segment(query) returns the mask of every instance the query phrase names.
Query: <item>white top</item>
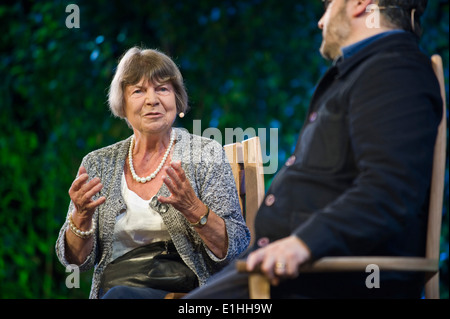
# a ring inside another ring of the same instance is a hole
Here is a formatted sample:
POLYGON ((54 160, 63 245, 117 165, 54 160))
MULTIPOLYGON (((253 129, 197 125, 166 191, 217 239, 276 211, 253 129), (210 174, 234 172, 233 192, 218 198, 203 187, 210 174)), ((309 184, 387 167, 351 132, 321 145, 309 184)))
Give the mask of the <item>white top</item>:
POLYGON ((128 188, 124 173, 122 175, 121 190, 127 209, 125 212, 117 216, 114 230, 112 260, 119 257, 135 248, 152 243, 153 242, 170 240, 170 236, 164 223, 159 213, 151 208, 150 204, 150 200, 145 200, 128 188))

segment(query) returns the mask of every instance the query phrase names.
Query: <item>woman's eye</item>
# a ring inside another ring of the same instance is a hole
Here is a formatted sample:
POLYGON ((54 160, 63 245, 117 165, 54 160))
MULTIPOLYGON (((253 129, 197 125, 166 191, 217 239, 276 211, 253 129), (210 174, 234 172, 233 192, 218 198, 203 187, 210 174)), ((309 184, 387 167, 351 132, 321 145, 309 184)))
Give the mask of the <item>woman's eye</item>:
POLYGON ((157 92, 161 93, 162 94, 168 94, 170 92, 169 88, 165 86, 162 86, 157 88, 157 92))

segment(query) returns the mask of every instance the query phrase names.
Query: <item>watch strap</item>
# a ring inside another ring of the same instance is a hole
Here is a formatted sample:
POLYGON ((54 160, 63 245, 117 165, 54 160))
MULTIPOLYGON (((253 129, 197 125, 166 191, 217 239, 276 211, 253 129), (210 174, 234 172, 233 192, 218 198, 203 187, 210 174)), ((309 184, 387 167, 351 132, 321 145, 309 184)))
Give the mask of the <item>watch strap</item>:
POLYGON ((200 219, 196 222, 195 223, 189 222, 191 226, 196 227, 202 227, 206 224, 207 220, 206 220, 204 224, 201 224, 202 219, 206 217, 207 218, 208 218, 210 211, 209 207, 205 205, 207 209, 207 210, 206 214, 205 214, 199 218, 200 219))

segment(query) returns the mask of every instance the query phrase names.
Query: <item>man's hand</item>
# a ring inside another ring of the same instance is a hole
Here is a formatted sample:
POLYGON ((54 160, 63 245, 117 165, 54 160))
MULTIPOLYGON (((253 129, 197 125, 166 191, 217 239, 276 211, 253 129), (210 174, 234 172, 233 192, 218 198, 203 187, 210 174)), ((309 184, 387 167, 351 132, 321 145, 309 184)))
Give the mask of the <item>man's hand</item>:
POLYGON ((251 253, 247 260, 247 270, 252 271, 259 265, 264 274, 270 279, 272 285, 278 285, 281 278, 294 278, 298 276, 298 267, 310 258, 311 254, 305 243, 295 236, 291 236, 286 238, 276 241, 251 253))

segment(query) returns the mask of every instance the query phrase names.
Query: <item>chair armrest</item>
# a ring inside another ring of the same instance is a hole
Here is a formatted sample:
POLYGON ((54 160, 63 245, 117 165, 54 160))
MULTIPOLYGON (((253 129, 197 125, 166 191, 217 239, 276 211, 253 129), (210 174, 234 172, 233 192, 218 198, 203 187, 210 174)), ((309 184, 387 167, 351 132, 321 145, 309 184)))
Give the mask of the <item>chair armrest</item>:
MULTIPOLYGON (((367 266, 371 264, 377 265, 381 271, 416 271, 429 273, 433 273, 439 271, 439 261, 436 260, 418 257, 324 257, 314 262, 301 265, 299 271, 304 273, 319 272, 342 272, 365 271, 367 266)), ((239 272, 248 272, 246 268, 246 261, 240 260, 236 262, 236 267, 239 272)), ((261 269, 256 269, 250 273, 261 273, 261 269)))

